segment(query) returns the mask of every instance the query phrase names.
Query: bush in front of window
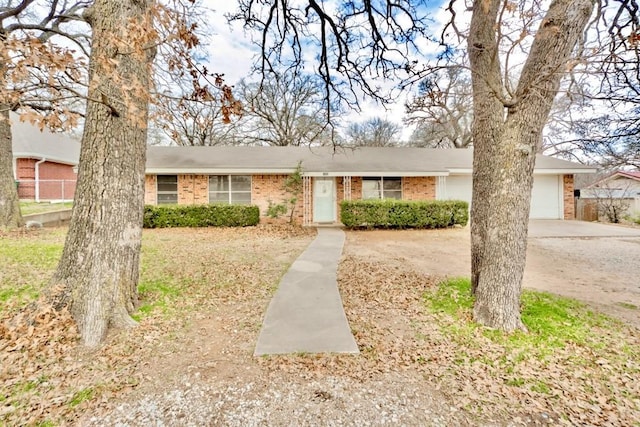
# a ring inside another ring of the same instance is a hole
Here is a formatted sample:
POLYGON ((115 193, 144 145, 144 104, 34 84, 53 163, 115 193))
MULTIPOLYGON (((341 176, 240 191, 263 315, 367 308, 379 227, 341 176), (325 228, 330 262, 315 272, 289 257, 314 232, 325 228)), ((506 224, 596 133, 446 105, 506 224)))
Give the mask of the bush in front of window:
POLYGON ((258 224, 260 215, 258 206, 240 205, 234 205, 212 204, 210 205, 182 205, 160 206, 149 205, 145 206, 143 224, 144 228, 190 227, 237 227, 254 226, 258 224))
POLYGON ((342 202, 340 215, 342 223, 349 228, 393 228, 397 229, 410 228, 444 228, 459 225, 463 226, 467 224, 469 216, 469 205, 466 201, 450 200, 442 201, 438 200, 416 201, 387 200, 355 200, 342 202))

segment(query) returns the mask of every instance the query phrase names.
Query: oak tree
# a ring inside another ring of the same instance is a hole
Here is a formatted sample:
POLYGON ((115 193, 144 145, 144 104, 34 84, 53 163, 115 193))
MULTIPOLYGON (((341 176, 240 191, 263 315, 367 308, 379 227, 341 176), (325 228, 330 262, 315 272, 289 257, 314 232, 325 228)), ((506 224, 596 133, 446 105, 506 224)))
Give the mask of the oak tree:
POLYGON ((220 93, 218 97, 222 103, 223 121, 236 111, 237 104, 220 75, 210 74, 193 61, 190 52, 199 42, 187 20, 181 3, 159 5, 152 0, 95 0, 84 14, 92 29, 87 105, 80 157, 77 186, 71 220, 62 256, 47 295, 57 309, 67 307, 77 324, 84 345, 91 347, 99 345, 110 328, 126 328, 136 325, 130 314, 136 309, 144 199, 144 184, 149 105, 152 95, 152 65, 157 52, 168 46, 172 57, 165 62, 170 69, 182 70, 192 76, 193 98, 203 100, 214 98, 210 88, 215 87, 220 93), (211 78, 211 85, 202 85, 201 77, 211 78))
POLYGON ((168 143, 183 146, 201 146, 228 145, 236 143, 236 129, 234 117, 240 116, 243 107, 235 97, 231 87, 226 83, 222 74, 209 71, 202 63, 209 57, 206 48, 210 39, 210 29, 207 19, 210 12, 202 2, 191 0, 164 0, 166 17, 158 28, 162 42, 158 45, 154 71, 154 92, 151 100, 150 131, 155 134, 156 142, 163 144, 168 143))
POLYGON ((224 117, 219 101, 215 99, 208 100, 192 99, 178 93, 174 94, 165 93, 157 97, 163 101, 152 104, 152 110, 151 131, 163 134, 157 139, 160 144, 168 143, 180 146, 201 146, 236 145, 240 142, 236 123, 225 123, 224 117))
POLYGON ((240 142, 245 144, 279 146, 298 146, 321 145, 331 142, 330 133, 327 124, 320 119, 326 107, 322 94, 322 87, 312 76, 300 76, 284 72, 267 81, 250 83, 242 80, 235 91, 243 104, 243 117, 239 124, 236 134, 240 142))
POLYGON ((0 227, 19 227, 23 222, 19 209, 17 189, 14 180, 10 111, 19 111, 21 118, 35 122, 42 127, 47 126, 54 130, 67 129, 75 125, 78 115, 74 102, 79 92, 83 92, 86 47, 88 38, 81 23, 85 2, 49 2, 44 4, 31 0, 12 1, 4 0, 0 4, 0 227), (62 38, 66 39, 68 47, 55 42, 62 38))
POLYGON ((543 130, 562 79, 571 70, 583 68, 583 64, 598 64, 597 70, 611 81, 629 82, 623 77, 637 73, 640 36, 638 32, 638 3, 634 0, 599 2, 592 0, 553 0, 549 2, 497 0, 474 0, 470 9, 471 21, 469 29, 459 29, 456 20, 457 6, 463 2, 450 1, 446 7, 452 14, 452 20, 441 32, 444 47, 429 54, 434 60, 422 67, 413 47, 417 46, 416 39, 428 32, 418 16, 425 16, 427 3, 403 1, 352 1, 330 10, 326 4, 312 0, 291 4, 287 2, 242 0, 240 16, 261 34, 262 48, 261 69, 270 69, 277 61, 298 68, 305 62, 301 46, 318 45, 317 70, 324 81, 327 92, 344 90, 349 96, 358 89, 375 98, 380 96, 371 83, 377 76, 392 77, 400 70, 406 71, 410 81, 443 68, 442 62, 454 56, 445 39, 452 33, 465 40, 471 77, 474 117, 471 134, 474 146, 473 199, 471 219, 472 249, 472 288, 475 296, 474 317, 481 324, 508 331, 524 328, 520 315, 520 296, 526 251, 528 222, 535 155, 541 147, 543 130), (349 86, 346 90, 335 82, 343 82, 349 86), (596 45, 593 50, 587 47, 592 40, 596 45))
MULTIPOLYGON (((471 217, 472 288, 475 296, 474 317, 481 324, 508 331, 525 328, 520 317, 520 296, 526 256, 527 235, 535 156, 542 144, 542 133, 563 77, 582 60, 588 59, 580 48, 588 25, 599 20, 593 16, 596 3, 592 0, 553 0, 548 6, 536 2, 516 4, 499 0, 478 0, 473 3, 472 17, 467 43, 473 85, 474 119, 472 130, 474 145, 473 191, 471 217), (515 48, 524 48, 525 59, 516 79, 510 78, 509 53, 515 48), (531 36, 530 44, 521 43, 531 36), (507 21, 510 14, 515 19, 507 21)), ((629 29, 624 39, 637 37, 637 9, 626 9, 631 2, 598 4, 599 17, 606 13, 602 8, 614 8, 614 25, 628 25, 623 22, 630 17, 629 29)), ((615 34, 608 48, 619 47, 615 34)), ((638 50, 637 42, 624 47, 638 50)))
POLYGON ((401 135, 402 129, 400 125, 390 120, 379 117, 375 117, 361 122, 352 123, 347 126, 344 146, 353 147, 391 147, 401 145, 401 135))
POLYGON ((419 85, 418 94, 405 104, 406 116, 405 123, 417 126, 410 140, 411 146, 437 148, 466 148, 472 146, 471 127, 473 119, 473 114, 470 78, 466 69, 460 66, 450 66, 452 67, 440 70, 420 81, 419 85))
POLYGON ((110 327, 124 327, 136 324, 130 315, 136 306, 141 241, 148 112, 151 66, 155 54, 156 34, 152 29, 152 0, 96 0, 86 11, 84 15, 92 30, 89 83, 85 123, 82 139, 77 187, 71 221, 62 256, 50 286, 50 297, 58 309, 67 307, 76 321, 83 343, 88 346, 98 346, 110 327))

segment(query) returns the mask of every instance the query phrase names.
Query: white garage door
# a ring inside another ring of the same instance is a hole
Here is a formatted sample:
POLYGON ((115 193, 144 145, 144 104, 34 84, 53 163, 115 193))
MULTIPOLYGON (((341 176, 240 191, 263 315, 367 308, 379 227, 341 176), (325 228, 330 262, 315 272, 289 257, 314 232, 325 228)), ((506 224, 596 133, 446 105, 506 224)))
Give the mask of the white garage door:
POLYGON ((443 199, 452 200, 462 200, 471 203, 472 195, 472 178, 468 175, 450 175, 445 178, 445 194, 443 199))
POLYGON ((532 200, 531 205, 530 218, 539 219, 560 219, 563 217, 561 211, 561 203, 560 176, 556 175, 534 175, 534 182, 532 192, 532 200))
MULTIPOLYGON (((530 218, 537 219, 562 219, 562 214, 561 204, 562 196, 560 189, 560 176, 556 175, 535 175, 532 193, 532 200, 530 218)), ((449 199, 464 200, 471 203, 472 193, 472 180, 470 175, 450 175, 445 178, 445 187, 441 199, 449 199)))

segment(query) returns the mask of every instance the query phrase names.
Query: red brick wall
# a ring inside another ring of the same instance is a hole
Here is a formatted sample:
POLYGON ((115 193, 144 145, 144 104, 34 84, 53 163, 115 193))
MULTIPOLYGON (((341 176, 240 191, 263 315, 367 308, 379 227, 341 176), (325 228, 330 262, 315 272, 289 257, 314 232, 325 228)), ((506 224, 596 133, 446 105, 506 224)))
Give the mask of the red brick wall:
POLYGON ((178 175, 178 204, 207 204, 209 201, 209 193, 208 195, 209 188, 208 175, 178 175))
POLYGON ((153 205, 157 205, 157 180, 156 175, 145 175, 145 204, 153 205))
POLYGON ((362 177, 352 177, 351 180, 351 200, 358 200, 362 198, 362 177))
POLYGON ((567 220, 571 219, 575 219, 574 189, 574 175, 563 175, 563 192, 564 214, 564 219, 567 220))
POLYGON ((402 180, 403 200, 436 200, 436 177, 403 177, 402 180))
MULTIPOLYGON (((284 182, 289 175, 252 175, 252 198, 251 203, 259 207, 262 216, 266 216, 269 203, 277 204, 286 203, 291 197, 283 188, 284 182)), ((208 175, 178 175, 178 204, 208 203, 208 175)), ((436 181, 435 177, 405 177, 403 181, 403 196, 404 200, 435 199, 436 181)), ((145 204, 157 204, 156 189, 156 175, 146 175, 145 180, 145 204)), ((351 200, 357 200, 362 198, 362 177, 351 177, 351 200)), ((336 177, 337 196, 336 198, 337 206, 336 210, 339 214, 339 204, 344 198, 344 181, 342 177, 336 177)), ((302 194, 296 204, 294 222, 303 223, 303 198, 302 194)), ((309 200, 313 201, 313 195, 309 194, 309 200)), ((311 221, 313 213, 311 208, 311 221)))
MULTIPOLYGON (((286 203, 289 208, 288 201, 292 196, 283 189, 284 183, 289 175, 252 175, 252 190, 251 203, 259 207, 262 217, 266 215, 270 200, 273 204, 279 204, 286 203)), ((294 214, 294 221, 301 224, 303 220, 303 197, 301 194, 297 201, 294 214)), ((289 213, 286 214, 288 219, 289 213)))
MULTIPOLYGON (((39 188, 39 196, 41 200, 59 200, 63 199, 68 200, 73 199, 76 185, 77 175, 73 172, 74 166, 60 163, 46 161, 38 165, 40 185, 39 188)), ((18 180, 22 181, 18 187, 18 191, 20 199, 35 199, 35 169, 38 159, 30 159, 20 158, 16 160, 16 175, 18 180)))
POLYGON ((24 158, 17 158, 16 161, 16 175, 18 180, 31 180, 35 179, 35 164, 37 161, 36 159, 24 158))
MULTIPOLYGON (((286 202, 292 196, 285 192, 283 188, 287 175, 252 175, 252 188, 251 203, 259 207, 262 216, 265 216, 269 205, 269 201, 275 204, 287 203, 286 202)), ((205 204, 209 202, 209 188, 208 175, 178 175, 178 204, 205 204)), ((145 175, 145 204, 157 204, 157 183, 156 175, 145 175)), ((294 219, 297 223, 302 223, 303 215, 303 198, 301 195, 296 205, 294 219)))
MULTIPOLYGON (((415 200, 436 199, 436 177, 402 177, 402 194, 403 200, 415 200)), ((362 177, 351 177, 351 200, 358 200, 362 198, 362 177)), ((344 199, 344 188, 342 178, 338 178, 338 202, 344 199)))
POLYGON ((73 166, 64 164, 56 163, 47 161, 39 165, 39 171, 40 179, 55 180, 77 180, 77 174, 73 170, 73 166))

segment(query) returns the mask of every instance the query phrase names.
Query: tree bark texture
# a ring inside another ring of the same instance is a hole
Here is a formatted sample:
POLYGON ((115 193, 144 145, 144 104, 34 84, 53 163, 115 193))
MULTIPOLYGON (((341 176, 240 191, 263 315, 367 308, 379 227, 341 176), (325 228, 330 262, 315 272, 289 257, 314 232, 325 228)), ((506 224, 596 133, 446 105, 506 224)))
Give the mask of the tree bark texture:
POLYGON ((468 43, 468 49, 472 73, 474 108, 473 138, 474 144, 474 161, 471 230, 472 288, 475 297, 474 317, 480 324, 508 331, 524 328, 520 315, 520 297, 526 254, 529 215, 535 155, 542 142, 542 134, 567 64, 593 10, 593 0, 553 0, 537 32, 514 94, 507 100, 502 76, 496 29, 500 26, 498 18, 502 0, 475 0, 468 43))
POLYGON ((144 196, 144 185, 150 70, 153 53, 152 49, 143 49, 150 26, 148 18, 151 0, 96 0, 87 16, 93 30, 90 64, 90 81, 85 126, 82 138, 77 187, 71 221, 62 257, 52 281, 49 292, 57 308, 68 307, 77 323, 83 343, 90 347, 96 346, 102 341, 110 327, 126 327, 136 325, 130 314, 136 308, 144 196))
POLYGON ((20 210, 18 193, 15 183, 13 167, 12 140, 12 136, 9 110, 7 106, 0 103, 0 228, 14 228, 21 227, 24 223, 20 210))

